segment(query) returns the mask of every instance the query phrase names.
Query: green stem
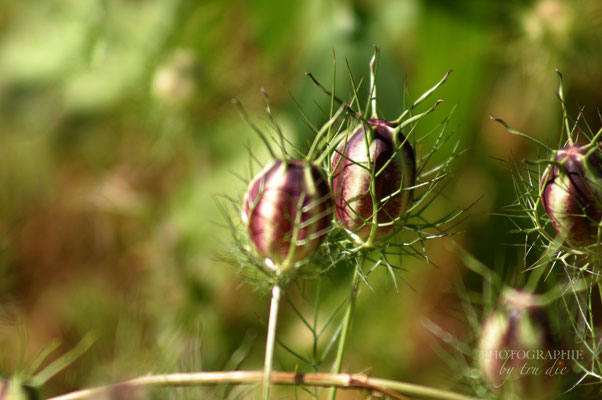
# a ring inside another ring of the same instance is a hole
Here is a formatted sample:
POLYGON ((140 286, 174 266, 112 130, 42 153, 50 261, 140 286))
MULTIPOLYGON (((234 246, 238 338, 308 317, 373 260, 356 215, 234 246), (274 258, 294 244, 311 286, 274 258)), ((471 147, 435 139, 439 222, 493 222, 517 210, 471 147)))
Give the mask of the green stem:
POLYGON ((597 149, 597 148, 599 148, 598 140, 599 142, 602 138, 602 127, 601 127, 596 134, 595 134, 590 143, 591 144, 587 145, 597 149))
POLYGON ((272 290, 272 294, 266 343, 264 367, 263 386, 263 400, 268 400, 270 395, 270 378, 272 370, 275 341, 279 306, 282 290, 280 286, 275 285, 272 290))
MULTIPOLYGON (((350 331, 351 322, 355 307, 355 303, 360 276, 358 271, 361 267, 361 263, 356 266, 353 276, 349 301, 346 309, 343 321, 343 326, 339 340, 335 362, 333 368, 333 373, 338 374, 341 372, 343 359, 348 335, 349 329, 350 331)), ((332 386, 328 396, 328 400, 334 400, 336 395, 337 386, 332 386)))
POLYGON ((593 277, 576 279, 568 282, 563 285, 557 285, 544 294, 540 295, 540 299, 541 299, 539 304, 546 305, 563 297, 568 293, 576 293, 588 290, 595 284, 602 283, 602 281, 599 282, 597 277, 595 276, 593 277))
POLYGON ((525 287, 526 290, 534 293, 540 280, 545 270, 544 266, 542 265, 532 270, 529 276, 527 283, 525 287))
POLYGON ((318 330, 318 320, 320 304, 321 284, 322 280, 318 278, 317 282, 316 299, 314 311, 314 317, 312 333, 313 335, 313 361, 315 366, 314 369, 316 373, 318 364, 319 366, 318 357, 318 341, 319 337, 318 330))

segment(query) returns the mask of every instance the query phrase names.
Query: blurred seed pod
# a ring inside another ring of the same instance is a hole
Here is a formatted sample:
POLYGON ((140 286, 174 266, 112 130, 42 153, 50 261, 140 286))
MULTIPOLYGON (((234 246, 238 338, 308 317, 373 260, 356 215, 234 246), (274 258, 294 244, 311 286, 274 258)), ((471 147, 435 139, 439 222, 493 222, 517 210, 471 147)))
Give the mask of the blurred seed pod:
POLYGON ((602 148, 580 145, 571 145, 557 151, 554 158, 554 164, 548 167, 544 173, 541 182, 541 200, 544 208, 557 232, 564 237, 567 244, 572 247, 586 246, 596 244, 598 240, 598 232, 602 218, 602 148))
POLYGON ((184 105, 190 102, 197 91, 200 72, 199 71, 199 65, 196 56, 190 51, 181 49, 176 51, 162 64, 156 69, 152 82, 152 93, 158 100, 164 103, 174 105, 184 105))
POLYGON ((280 272, 287 270, 309 257, 321 243, 330 227, 332 208, 330 191, 326 180, 318 167, 296 160, 276 160, 267 165, 263 170, 252 179, 243 200, 242 218, 248 230, 249 237, 257 252, 266 259, 266 264, 280 272))
POLYGON ((336 217, 341 224, 364 242, 368 243, 392 231, 401 215, 408 210, 413 194, 411 187, 415 184, 416 176, 415 156, 413 148, 401 132, 397 132, 394 125, 386 121, 372 118, 369 122, 370 128, 361 124, 350 138, 338 148, 332 159, 332 186, 336 217))
POLYGON ((555 345, 546 311, 538 305, 534 294, 510 290, 503 295, 502 303, 483 323, 482 332, 478 346, 479 356, 479 367, 485 380, 497 390, 503 393, 503 398, 530 399, 534 400, 550 398, 555 390, 553 379, 546 370, 555 365, 555 360, 550 358, 550 351, 555 349, 555 345))
POLYGON ((554 47, 562 49, 570 42, 573 31, 575 20, 575 6, 563 0, 539 0, 534 3, 532 7, 525 15, 523 19, 523 28, 528 39, 535 44, 552 49, 554 47))

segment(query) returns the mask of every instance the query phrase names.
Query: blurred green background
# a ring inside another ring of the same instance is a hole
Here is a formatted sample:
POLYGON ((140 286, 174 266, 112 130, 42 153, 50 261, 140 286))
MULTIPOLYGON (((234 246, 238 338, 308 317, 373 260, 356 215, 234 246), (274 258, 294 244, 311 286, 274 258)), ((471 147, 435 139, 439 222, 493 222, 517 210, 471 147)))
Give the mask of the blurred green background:
MULTIPOLYGON (((241 355, 249 353, 241 368, 260 368, 269 298, 238 279, 235 268, 216 261, 214 251, 220 248, 228 232, 215 224, 221 221, 213 196, 217 193, 237 194, 245 188, 231 173, 248 174, 248 146, 261 161, 268 160, 258 138, 242 120, 230 100, 238 97, 260 127, 267 121, 260 89, 265 87, 277 119, 288 138, 304 149, 311 134, 294 102, 319 126, 326 121, 328 100, 304 75, 308 70, 329 87, 334 50, 338 64, 338 94, 346 99, 350 93, 345 58, 356 77, 367 74, 373 43, 382 48, 377 83, 381 116, 392 119, 401 114, 405 82, 413 100, 453 68, 449 81, 434 95, 446 101, 419 128, 435 126, 456 107, 450 124, 468 151, 458 162, 456 173, 437 205, 449 210, 467 205, 483 196, 460 228, 464 233, 456 239, 479 259, 508 275, 521 275, 521 252, 508 245, 521 239, 508 233, 512 224, 489 214, 514 200, 508 166, 499 160, 534 158, 532 144, 513 136, 488 118, 490 113, 546 143, 556 143, 561 125, 555 68, 563 72, 569 112, 574 118, 583 106, 583 118, 597 131, 601 121, 597 113, 602 100, 602 3, 598 0, 479 1, 409 0, 304 1, 140 0, 3 0, 0 4, 0 373, 10 375, 55 337, 63 343, 52 359, 73 346, 88 331, 99 337, 92 349, 44 387, 46 395, 155 372, 235 368, 241 355)), ((373 275, 375 293, 364 289, 360 295, 344 369, 441 387, 451 382, 454 373, 429 346, 434 339, 422 325, 425 317, 457 334, 470 336, 452 286, 465 268, 449 250, 446 241, 432 242, 428 252, 437 266, 404 258, 403 284, 397 294, 387 273, 373 275)), ((303 352, 312 342, 289 308, 284 305, 279 335, 303 352)), ((303 309, 311 313, 311 283, 291 290, 290 295, 303 309)), ((348 282, 326 279, 332 304, 348 292, 348 282)), ((295 363, 279 349, 276 368, 295 369, 295 363)))

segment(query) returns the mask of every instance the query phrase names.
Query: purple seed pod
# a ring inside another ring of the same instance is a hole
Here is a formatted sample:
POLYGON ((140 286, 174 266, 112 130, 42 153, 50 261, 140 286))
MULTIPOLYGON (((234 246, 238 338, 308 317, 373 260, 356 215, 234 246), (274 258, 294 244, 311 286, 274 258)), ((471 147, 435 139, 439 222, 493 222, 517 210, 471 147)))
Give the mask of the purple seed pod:
POLYGON ((361 124, 349 139, 338 148, 332 160, 332 168, 333 172, 332 187, 335 206, 335 214, 340 223, 363 241, 380 237, 392 231, 396 220, 408 209, 412 199, 412 187, 415 183, 416 175, 415 156, 413 148, 400 131, 396 134, 394 125, 386 121, 372 118, 369 122, 371 129, 361 124), (373 231, 374 221, 377 225, 373 231))
POLYGON ((566 361, 556 359, 557 355, 555 341, 552 335, 547 313, 541 306, 537 305, 536 296, 529 293, 510 290, 503 296, 503 304, 485 320, 478 345, 478 355, 479 367, 484 380, 510 398, 549 399, 555 388, 550 373, 545 372, 551 368, 562 368, 566 361))
POLYGON ((544 208, 557 232, 566 236, 566 243, 572 246, 587 246, 597 242, 598 227, 602 219, 602 150, 598 149, 586 156, 591 147, 580 145, 571 145, 557 151, 554 160, 556 164, 549 167, 545 171, 541 182, 542 190, 541 200, 544 208))
POLYGON ((317 167, 297 160, 276 160, 268 165, 251 180, 243 201, 242 218, 247 227, 250 239, 258 253, 266 258, 266 264, 282 272, 311 255, 321 243, 331 224, 332 202, 327 181, 317 167))

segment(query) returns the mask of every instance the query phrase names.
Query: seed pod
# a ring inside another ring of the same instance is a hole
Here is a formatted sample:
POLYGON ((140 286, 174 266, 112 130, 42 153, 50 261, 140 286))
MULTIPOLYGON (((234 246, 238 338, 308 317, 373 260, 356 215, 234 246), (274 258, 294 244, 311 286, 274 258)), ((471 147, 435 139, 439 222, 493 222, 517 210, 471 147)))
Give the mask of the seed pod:
MULTIPOLYGON (((505 294, 502 304, 484 322, 478 347, 479 355, 479 366, 484 379, 496 389, 504 393, 509 398, 548 399, 554 388, 549 369, 558 365, 558 360, 553 359, 554 352, 547 352, 554 349, 554 343, 547 314, 545 310, 536 304, 534 295, 527 293, 511 290, 505 294)), ((563 365, 564 361, 560 361, 559 367, 563 365)))
POLYGON ((602 219, 602 151, 598 147, 590 156, 585 156, 591 148, 580 145, 574 145, 565 147, 557 151, 554 160, 556 164, 548 167, 543 176, 541 201, 556 231, 562 235, 566 236, 566 243, 572 246, 587 246, 597 242, 598 227, 602 219))
POLYGON ((408 189, 415 184, 416 173, 414 149, 399 131, 396 135, 394 125, 386 121, 372 118, 369 122, 372 129, 360 125, 350 138, 339 147, 332 160, 333 179, 332 185, 336 216, 340 223, 363 241, 382 236, 390 232, 394 227, 394 222, 408 209, 412 199, 412 190, 408 189))
POLYGON ((185 49, 180 49, 173 52, 169 57, 155 72, 152 83, 152 92, 156 99, 166 104, 174 106, 183 106, 187 104, 191 101, 198 90, 201 79, 201 69, 198 61, 195 55, 192 51, 185 49))
POLYGON ((268 165, 250 182, 243 201, 242 218, 247 227, 250 239, 258 253, 266 258, 267 264, 283 271, 308 257, 319 245, 330 227, 332 210, 330 192, 327 182, 318 167, 295 160, 276 160, 268 165))

